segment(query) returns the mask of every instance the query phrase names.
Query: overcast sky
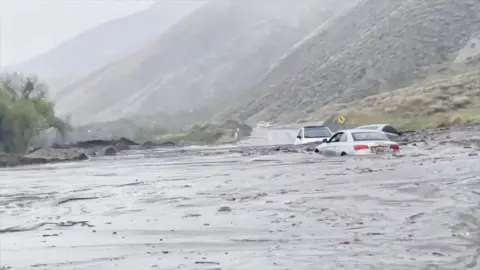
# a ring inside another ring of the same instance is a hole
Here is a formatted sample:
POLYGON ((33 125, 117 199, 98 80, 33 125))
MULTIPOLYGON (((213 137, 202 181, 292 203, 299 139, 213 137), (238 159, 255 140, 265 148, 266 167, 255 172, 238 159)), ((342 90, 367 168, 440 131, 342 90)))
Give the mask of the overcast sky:
POLYGON ((63 41, 76 35, 80 32, 112 19, 125 16, 145 8, 152 4, 154 0, 0 0, 1 48, 2 50, 0 59, 3 65, 6 66, 26 60, 38 54, 45 52, 54 47, 63 41))

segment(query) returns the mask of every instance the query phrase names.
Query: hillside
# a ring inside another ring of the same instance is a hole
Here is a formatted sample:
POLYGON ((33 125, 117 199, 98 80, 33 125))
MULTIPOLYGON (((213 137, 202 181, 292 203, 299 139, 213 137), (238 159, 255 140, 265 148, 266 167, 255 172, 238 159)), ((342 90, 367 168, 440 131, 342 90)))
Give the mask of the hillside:
POLYGON ((480 73, 478 64, 470 71, 456 75, 449 74, 429 79, 424 82, 390 92, 374 95, 354 102, 327 106, 323 108, 321 114, 330 116, 331 121, 339 114, 344 115, 347 120, 346 125, 351 126, 380 123, 390 123, 401 129, 412 130, 437 127, 454 124, 462 124, 472 122, 480 122, 480 73))
POLYGON ((69 40, 64 42, 57 47, 48 52, 23 63, 10 67, 10 69, 17 70, 29 74, 35 74, 48 82, 54 92, 61 86, 80 78, 125 54, 133 52, 157 38, 172 25, 203 4, 203 1, 185 1, 168 0, 157 2, 145 10, 126 17, 108 22, 86 31, 69 40))
POLYGON ((250 102, 227 113, 222 117, 227 118, 235 117, 253 122, 260 120, 267 120, 281 122, 293 122, 303 119, 322 118, 329 114, 323 109, 334 104, 353 102, 372 95, 405 87, 422 81, 428 76, 449 68, 454 64, 471 59, 480 53, 477 47, 480 28, 480 7, 477 1, 471 0, 454 1, 446 0, 425 1, 411 0, 396 1, 362 0, 357 6, 321 27, 311 35, 301 42, 285 57, 275 65, 263 79, 249 90, 250 102))
POLYGON ((211 106, 224 109, 232 102, 236 102, 240 94, 260 80, 273 64, 304 36, 344 8, 352 0, 327 0, 317 1, 303 0, 301 1, 280 1, 273 5, 268 1, 213 1, 198 9, 182 20, 149 46, 131 55, 113 63, 66 87, 56 98, 58 111, 65 113, 71 113, 74 123, 81 124, 93 121, 106 121, 136 114, 148 114, 160 112, 174 113, 179 111, 200 109, 211 106))

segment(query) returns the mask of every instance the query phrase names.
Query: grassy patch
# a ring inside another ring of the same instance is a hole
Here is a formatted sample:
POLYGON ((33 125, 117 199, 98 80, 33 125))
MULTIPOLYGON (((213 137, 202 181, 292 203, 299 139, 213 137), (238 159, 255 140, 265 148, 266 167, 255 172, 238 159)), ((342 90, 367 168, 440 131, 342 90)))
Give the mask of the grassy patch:
POLYGON ((480 122, 480 72, 476 71, 455 76, 445 79, 430 81, 423 84, 373 96, 348 104, 339 104, 328 106, 316 112, 316 115, 329 116, 341 114, 345 116, 349 125, 360 125, 380 123, 388 123, 405 130, 417 130, 457 124, 472 123, 480 122))
POLYGON ((217 144, 232 143, 243 137, 249 136, 253 130, 250 126, 234 121, 227 121, 221 124, 211 124, 195 125, 184 132, 178 133, 161 135, 155 138, 155 142, 177 142, 184 141, 202 144, 217 144), (237 132, 238 137, 234 136, 237 132))
POLYGON ((360 112, 351 112, 344 114, 348 120, 348 123, 354 125, 362 125, 380 123, 386 123, 391 124, 403 130, 418 130, 458 124, 473 123, 480 122, 480 107, 475 108, 463 109, 432 114, 432 115, 426 115, 417 117, 408 115, 409 116, 402 115, 388 114, 381 111, 373 110, 367 111, 363 110, 360 112))
POLYGON ((227 131, 219 130, 213 130, 209 129, 205 126, 194 126, 185 132, 179 133, 167 134, 155 137, 154 140, 157 142, 176 142, 185 141, 198 143, 205 144, 209 144, 234 141, 233 133, 230 137, 227 131))

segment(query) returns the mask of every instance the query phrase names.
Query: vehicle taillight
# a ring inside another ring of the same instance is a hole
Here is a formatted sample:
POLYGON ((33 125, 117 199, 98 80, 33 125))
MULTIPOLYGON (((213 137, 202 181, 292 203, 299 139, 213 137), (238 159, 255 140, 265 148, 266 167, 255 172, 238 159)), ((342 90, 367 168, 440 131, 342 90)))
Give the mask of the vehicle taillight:
POLYGON ((393 144, 390 146, 390 150, 391 149, 394 151, 399 151, 399 145, 395 144, 393 144))
POLYGON ((362 150, 367 150, 369 149, 368 145, 354 145, 354 149, 355 151, 362 150))

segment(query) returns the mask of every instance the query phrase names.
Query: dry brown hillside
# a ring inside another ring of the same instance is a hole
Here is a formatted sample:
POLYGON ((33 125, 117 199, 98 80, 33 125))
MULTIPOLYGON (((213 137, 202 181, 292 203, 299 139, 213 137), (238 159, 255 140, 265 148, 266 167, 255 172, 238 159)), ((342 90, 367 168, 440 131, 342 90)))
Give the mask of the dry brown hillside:
POLYGON ((313 117, 322 117, 323 108, 333 104, 352 102, 378 93, 402 88, 421 81, 428 75, 451 66, 468 45, 474 51, 479 44, 471 41, 477 39, 480 29, 480 6, 478 0, 464 0, 460 1, 442 0, 429 1, 413 0, 392 1, 376 0, 362 0, 357 6, 323 27, 300 44, 286 57, 279 62, 260 82, 250 89, 251 102, 224 115, 228 118, 234 116, 249 121, 267 120, 290 122, 313 117))
POLYGON ((260 80, 273 64, 288 51, 291 46, 300 40, 313 29, 337 13, 352 0, 321 0, 277 1, 223 1, 213 1, 198 9, 172 28, 159 39, 144 49, 89 75, 65 88, 57 98, 57 109, 62 113, 71 113, 75 124, 81 124, 93 121, 111 120, 135 114, 146 114, 158 112, 174 112, 212 106, 218 106, 220 110, 226 108, 230 102, 236 101, 239 94, 260 80))
POLYGON ((341 114, 347 118, 345 125, 350 127, 367 124, 384 123, 390 123, 401 129, 414 130, 456 124, 462 124, 472 122, 480 122, 480 71, 477 65, 473 70, 457 75, 445 74, 445 76, 436 76, 428 79, 421 83, 393 91, 371 96, 363 99, 348 103, 328 105, 317 111, 318 115, 329 116, 327 122, 335 121, 336 117, 341 114))

